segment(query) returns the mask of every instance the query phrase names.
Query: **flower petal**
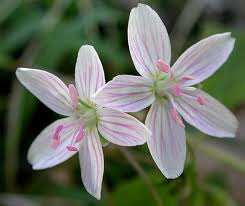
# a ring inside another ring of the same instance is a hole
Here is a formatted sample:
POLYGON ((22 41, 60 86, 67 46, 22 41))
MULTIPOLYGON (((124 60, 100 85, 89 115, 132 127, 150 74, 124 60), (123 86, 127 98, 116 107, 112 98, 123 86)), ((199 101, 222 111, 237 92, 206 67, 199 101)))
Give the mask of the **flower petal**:
POLYGON ((186 154, 186 145, 185 132, 184 128, 176 124, 171 117, 170 111, 171 107, 169 103, 165 102, 159 102, 154 103, 151 107, 146 119, 145 125, 151 130, 152 134, 152 138, 148 140, 147 144, 148 144, 149 149, 152 156, 157 165, 166 178, 172 179, 176 178, 181 175, 183 171, 186 154))
POLYGON ((190 76, 194 78, 193 80, 189 80, 187 81, 183 80, 181 85, 190 86, 196 84, 206 79, 210 76, 226 61, 234 47, 235 39, 231 37, 230 33, 224 33, 222 34, 217 34, 202 40, 195 44, 184 52, 179 58, 173 66, 172 69, 175 78, 180 80, 186 76, 190 76))
POLYGON ((141 145, 145 143, 147 139, 149 139, 151 135, 150 131, 139 121, 135 118, 125 113, 110 109, 106 108, 103 108, 98 111, 99 118, 98 125, 98 129, 101 135, 106 139, 114 144, 120 145, 123 146, 130 146, 141 145))
POLYGON ((93 129, 93 130, 88 131, 87 135, 85 139, 80 146, 79 155, 80 162, 81 172, 83 183, 87 191, 93 196, 98 199, 100 199, 101 195, 101 191, 103 175, 104 171, 104 160, 102 148, 100 140, 97 129, 93 129))
POLYGON ((68 116, 71 115, 73 110, 71 98, 70 98, 68 89, 66 86, 59 78, 52 74, 48 72, 42 70, 23 68, 18 68, 16 72, 17 77, 20 82, 31 92, 41 101, 48 107, 54 111, 62 115, 68 116))
POLYGON ((67 125, 75 121, 75 120, 76 119, 68 117, 70 118, 64 118, 56 121, 51 124, 42 131, 33 142, 28 152, 28 160, 29 162, 35 170, 50 168, 63 162, 75 154, 77 153, 75 152, 68 151, 66 147, 70 145, 71 139, 73 135, 77 130, 77 128, 72 128, 68 129, 61 133, 60 139, 60 143, 56 149, 52 148, 51 143, 51 141, 56 129, 59 125, 67 125))
POLYGON ((238 126, 238 122, 235 116, 223 105, 215 99, 206 93, 198 89, 192 91, 185 91, 190 95, 197 97, 202 97, 204 101, 204 105, 200 105, 197 101, 187 98, 183 96, 176 98, 177 109, 186 121, 203 132, 209 135, 219 137, 234 137, 238 126))
POLYGON ((95 102, 100 105, 111 108, 121 111, 128 112, 136 112, 141 110, 149 106, 153 102, 155 98, 153 94, 152 87, 152 81, 146 78, 140 76, 124 75, 119 75, 109 82, 100 90, 96 93, 95 98, 95 102))
POLYGON ((164 60, 168 65, 171 59, 171 49, 169 37, 166 29, 163 23, 157 13, 152 9, 148 6, 143 4, 138 4, 138 7, 132 9, 130 14, 128 28, 128 37, 129 49, 135 66, 137 70, 142 76, 147 77, 151 77, 152 74, 158 72, 157 65, 158 60, 160 59, 164 60))
POLYGON ((105 82, 104 71, 100 60, 97 53, 93 47, 89 45, 85 45, 80 48, 78 55, 75 72, 75 76, 76 86, 80 97, 83 98, 90 98, 90 96, 94 94, 97 90, 105 84, 105 82))

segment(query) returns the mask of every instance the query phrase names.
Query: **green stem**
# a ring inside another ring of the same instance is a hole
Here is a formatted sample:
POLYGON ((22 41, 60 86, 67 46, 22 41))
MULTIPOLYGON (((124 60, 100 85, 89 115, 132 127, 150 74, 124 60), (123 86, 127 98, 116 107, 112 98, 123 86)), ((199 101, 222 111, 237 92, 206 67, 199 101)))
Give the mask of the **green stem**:
POLYGON ((155 205, 159 206, 163 206, 164 205, 162 201, 161 197, 157 190, 154 186, 151 180, 145 172, 141 166, 135 158, 128 149, 122 147, 119 149, 124 156, 135 170, 142 178, 149 191, 152 195, 153 198, 155 202, 155 205))

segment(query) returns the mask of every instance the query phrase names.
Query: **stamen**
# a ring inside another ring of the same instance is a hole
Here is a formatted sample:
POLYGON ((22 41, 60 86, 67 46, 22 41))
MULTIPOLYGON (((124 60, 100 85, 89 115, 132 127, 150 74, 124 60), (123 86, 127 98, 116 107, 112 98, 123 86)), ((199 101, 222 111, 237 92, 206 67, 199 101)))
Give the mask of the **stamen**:
POLYGON ((78 151, 78 149, 76 147, 72 146, 67 146, 66 148, 70 151, 78 151))
POLYGON ((205 102, 204 97, 200 96, 198 96, 197 100, 200 105, 205 105, 205 102))
POLYGON ((171 72, 170 67, 168 64, 161 59, 160 58, 157 62, 157 68, 161 71, 165 73, 170 73, 171 72))
POLYGON ((167 93, 166 94, 168 97, 170 102, 175 110, 176 110, 176 106, 177 107, 175 102, 171 94, 167 93))
POLYGON ((170 102, 171 103, 173 107, 170 112, 172 118, 179 126, 184 128, 185 126, 183 122, 179 116, 178 115, 176 109, 177 106, 171 94, 167 94, 168 97, 170 102))
POLYGON ((60 134, 64 127, 63 125, 59 125, 56 129, 51 141, 51 146, 54 150, 55 149, 58 147, 60 140, 60 134))
POLYGON ((185 128, 185 126, 183 122, 179 116, 178 115, 175 108, 172 108, 170 112, 171 115, 173 120, 177 123, 175 124, 178 124, 180 127, 185 128))
POLYGON ((85 133, 83 129, 81 129, 76 137, 75 142, 76 143, 80 142, 83 138, 85 135, 85 133))
POLYGON ((63 129, 68 129, 72 127, 74 127, 79 124, 81 124, 81 118, 77 119, 76 121, 72 122, 69 124, 65 125, 63 129))
POLYGON ((182 88, 182 91, 195 91, 197 89, 194 87, 186 87, 182 88))
POLYGON ((78 94, 76 89, 74 85, 73 84, 69 84, 68 89, 69 89, 69 93, 73 104, 74 108, 76 108, 78 104, 78 94))
POLYGON ((192 76, 185 76, 181 79, 184 80, 193 80, 196 79, 192 76))
POLYGON ((197 101, 197 98, 194 96, 192 96, 183 92, 182 91, 182 96, 183 96, 190 99, 197 101))
POLYGON ((77 128, 75 132, 74 130, 72 137, 69 137, 69 138, 71 141, 66 148, 70 151, 76 151, 78 150, 74 145, 82 140, 85 135, 85 132, 83 128, 83 123, 82 123, 80 118, 75 121, 71 123, 66 125, 67 126, 61 125, 57 126, 53 135, 51 142, 51 146, 54 150, 55 149, 59 146, 60 142, 60 136, 62 132, 70 132, 70 128, 74 127, 73 128, 73 129, 77 128))
POLYGON ((193 100, 196 101, 201 105, 205 105, 205 101, 204 97, 200 96, 196 97, 197 96, 192 96, 183 92, 180 94, 185 97, 193 100))
POLYGON ((172 89, 176 97, 177 95, 177 97, 180 96, 181 96, 181 90, 179 85, 177 84, 173 86, 172 89))

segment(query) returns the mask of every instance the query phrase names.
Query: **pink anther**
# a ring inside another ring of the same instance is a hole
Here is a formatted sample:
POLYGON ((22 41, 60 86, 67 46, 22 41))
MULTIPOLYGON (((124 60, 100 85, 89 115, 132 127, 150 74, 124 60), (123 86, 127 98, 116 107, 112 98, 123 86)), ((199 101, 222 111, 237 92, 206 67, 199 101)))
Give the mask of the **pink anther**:
POLYGON ((185 128, 185 126, 183 122, 179 116, 178 115, 175 109, 173 109, 175 108, 171 109, 170 113, 172 118, 176 123, 176 125, 177 123, 180 127, 185 128))
POLYGON ((181 79, 184 80, 193 80, 196 79, 192 76, 185 76, 181 79))
POLYGON ((76 147, 72 146, 67 146, 66 148, 70 151, 78 151, 78 149, 76 147))
POLYGON ((168 64, 161 59, 160 58, 157 62, 157 68, 161 71, 165 73, 170 73, 171 72, 170 67, 168 64))
POLYGON ((205 105, 205 102, 204 97, 200 96, 197 98, 198 103, 201 105, 205 105))
POLYGON ((180 96, 181 96, 181 90, 179 85, 177 84, 173 86, 172 89, 176 97, 177 95, 177 97, 180 96))
POLYGON ((51 141, 51 147, 55 149, 58 147, 60 140, 60 134, 62 130, 64 127, 63 125, 59 125, 56 129, 51 141))
POLYGON ((80 142, 83 138, 85 135, 85 133, 83 129, 81 129, 76 137, 75 142, 76 143, 80 142))

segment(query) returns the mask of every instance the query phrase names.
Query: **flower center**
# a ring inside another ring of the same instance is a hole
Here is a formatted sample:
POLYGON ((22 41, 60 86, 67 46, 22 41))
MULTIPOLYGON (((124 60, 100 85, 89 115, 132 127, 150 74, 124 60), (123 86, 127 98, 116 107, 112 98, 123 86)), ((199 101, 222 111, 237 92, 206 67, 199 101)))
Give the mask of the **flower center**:
POLYGON ((194 90, 197 88, 191 87, 182 86, 185 81, 193 80, 195 78, 192 76, 184 76, 181 80, 177 80, 174 76, 169 65, 161 59, 159 59, 156 64, 157 67, 160 72, 156 75, 154 85, 154 89, 156 98, 163 98, 167 100, 171 103, 172 106, 171 115, 172 118, 179 126, 184 127, 184 125, 182 121, 177 112, 175 100, 177 98, 183 97, 197 101, 200 105, 205 105, 205 101, 204 97, 200 96, 196 96, 188 91, 194 90))
POLYGON ((76 89, 74 85, 70 84, 68 87, 74 110, 74 117, 77 119, 71 123, 67 125, 58 125, 55 130, 51 141, 51 145, 53 149, 56 149, 60 144, 63 140, 61 139, 62 135, 63 134, 69 138, 71 138, 70 144, 65 147, 70 151, 76 151, 78 150, 76 146, 84 137, 87 129, 90 129, 95 127, 97 123, 97 119, 98 119, 96 112, 97 111, 96 104, 88 100, 83 99, 83 100, 78 97, 78 94, 76 89), (67 135, 68 133, 72 133, 72 136, 71 134, 67 135))

